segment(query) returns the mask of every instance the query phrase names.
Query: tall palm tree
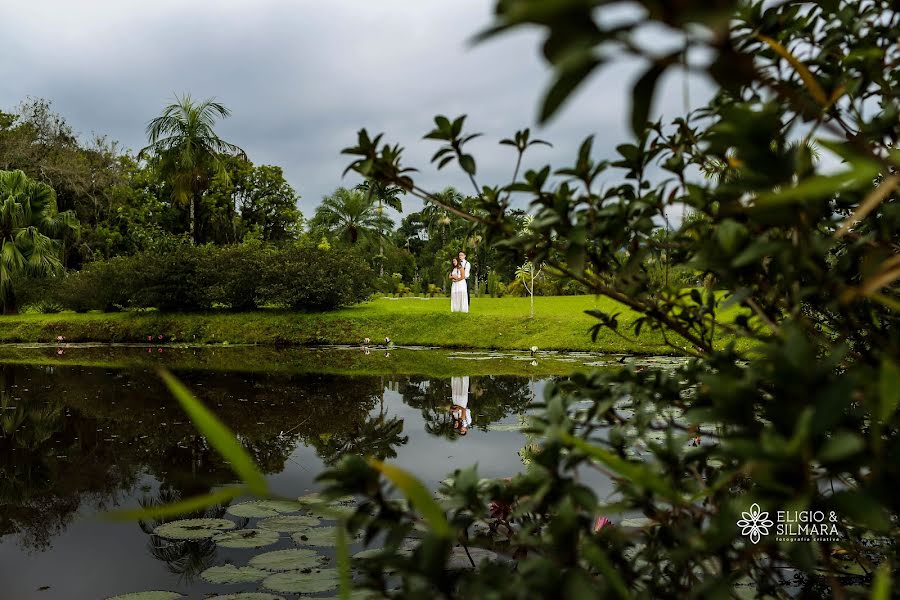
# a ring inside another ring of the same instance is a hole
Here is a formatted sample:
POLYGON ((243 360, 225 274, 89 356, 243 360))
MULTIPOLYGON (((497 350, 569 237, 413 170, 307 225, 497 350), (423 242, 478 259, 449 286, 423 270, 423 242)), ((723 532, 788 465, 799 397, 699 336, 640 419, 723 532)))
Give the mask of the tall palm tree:
POLYGON ((199 199, 207 189, 213 176, 228 177, 224 156, 228 155, 246 159, 246 154, 241 148, 218 137, 213 128, 217 120, 227 118, 232 113, 223 105, 211 98, 200 102, 193 100, 189 94, 174 98, 175 102, 165 107, 161 115, 150 121, 146 128, 149 144, 138 153, 141 158, 154 157, 159 163, 160 172, 172 187, 176 203, 189 204, 191 240, 197 242, 196 206, 199 199))
MULTIPOLYGON (((402 204, 400 196, 406 194, 405 190, 396 186, 386 185, 366 181, 356 187, 366 192, 370 198, 376 199, 378 204, 377 209, 379 214, 383 215, 385 206, 402 213, 402 204)), ((384 240, 385 236, 383 232, 379 239, 379 255, 381 258, 380 271, 380 275, 384 276, 384 240)))
POLYGON ((58 212, 55 193, 50 186, 30 179, 20 170, 12 171, 0 171, 0 297, 2 301, 4 314, 15 314, 17 307, 13 285, 14 279, 22 276, 45 277, 60 273, 63 269, 61 258, 61 239, 70 233, 77 232, 78 227, 74 212, 58 212))
POLYGON ((315 213, 314 224, 320 224, 333 234, 343 238, 353 246, 362 238, 380 234, 394 226, 392 220, 382 214, 372 197, 365 192, 359 189, 338 188, 333 194, 325 197, 315 213))
MULTIPOLYGON (((433 239, 437 232, 440 236, 440 242, 442 246, 446 243, 446 235, 453 218, 449 212, 441 206, 427 201, 422 211, 422 218, 426 225, 429 237, 433 239)), ((453 187, 448 187, 435 195, 445 204, 460 208, 465 197, 453 187)))

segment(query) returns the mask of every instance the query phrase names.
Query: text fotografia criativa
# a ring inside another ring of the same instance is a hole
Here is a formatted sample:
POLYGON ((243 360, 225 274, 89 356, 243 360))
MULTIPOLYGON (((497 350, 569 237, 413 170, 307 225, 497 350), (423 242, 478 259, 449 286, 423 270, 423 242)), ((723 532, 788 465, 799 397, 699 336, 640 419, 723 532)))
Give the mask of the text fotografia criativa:
POLYGON ((823 511, 776 511, 775 536, 777 541, 813 541, 824 542, 841 540, 842 536, 838 528, 838 517, 834 511, 830 511, 827 516, 823 511))

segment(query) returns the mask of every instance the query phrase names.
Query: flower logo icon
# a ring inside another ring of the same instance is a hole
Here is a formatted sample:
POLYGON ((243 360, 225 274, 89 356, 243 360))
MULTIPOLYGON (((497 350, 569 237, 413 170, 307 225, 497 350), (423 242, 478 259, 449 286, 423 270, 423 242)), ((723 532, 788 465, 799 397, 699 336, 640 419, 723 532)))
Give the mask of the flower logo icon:
POLYGON ((742 512, 743 518, 737 521, 737 525, 742 528, 742 535, 749 535, 752 543, 755 544, 759 542, 761 535, 768 535, 768 530, 774 523, 768 517, 768 512, 762 512, 758 504, 753 503, 749 512, 742 512))

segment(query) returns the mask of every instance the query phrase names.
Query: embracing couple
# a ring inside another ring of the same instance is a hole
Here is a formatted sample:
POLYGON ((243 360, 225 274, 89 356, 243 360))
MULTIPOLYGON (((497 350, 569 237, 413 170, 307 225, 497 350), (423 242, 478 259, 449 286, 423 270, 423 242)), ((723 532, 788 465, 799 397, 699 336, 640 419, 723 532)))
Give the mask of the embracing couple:
POLYGON ((452 266, 449 277, 452 282, 451 287, 451 311, 468 313, 470 296, 467 283, 470 273, 471 265, 466 259, 466 252, 460 251, 457 257, 452 259, 452 266))

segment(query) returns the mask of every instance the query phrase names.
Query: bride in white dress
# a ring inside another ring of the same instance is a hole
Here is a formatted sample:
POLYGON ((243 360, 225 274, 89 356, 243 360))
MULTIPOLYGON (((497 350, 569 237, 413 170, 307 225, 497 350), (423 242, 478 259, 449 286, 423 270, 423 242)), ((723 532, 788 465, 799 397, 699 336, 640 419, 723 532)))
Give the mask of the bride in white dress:
POLYGON ((464 269, 457 258, 453 258, 452 263, 453 267, 450 273, 450 278, 452 282, 451 289, 451 312, 459 312, 468 313, 469 309, 468 304, 467 283, 465 277, 464 269))

